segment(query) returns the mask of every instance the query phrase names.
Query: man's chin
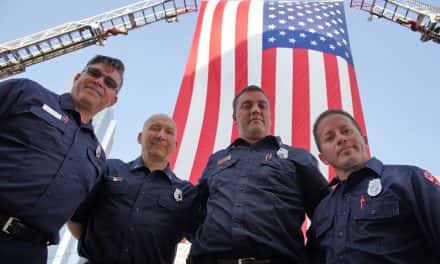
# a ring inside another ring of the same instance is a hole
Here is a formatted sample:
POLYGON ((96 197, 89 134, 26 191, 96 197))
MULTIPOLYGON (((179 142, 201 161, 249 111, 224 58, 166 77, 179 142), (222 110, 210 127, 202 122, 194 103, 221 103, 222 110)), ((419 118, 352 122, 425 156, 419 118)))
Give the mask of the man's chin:
POLYGON ((255 130, 257 131, 252 131, 251 135, 250 139, 251 138, 258 141, 259 140, 260 140, 267 136, 267 134, 262 130, 255 130))
POLYGON ((249 130, 252 134, 256 134, 263 133, 265 129, 264 125, 261 123, 254 123, 249 126, 249 130))
POLYGON ((164 151, 156 150, 154 152, 154 150, 150 152, 150 156, 155 158, 156 159, 164 159, 166 157, 166 153, 164 151))
POLYGON ((342 159, 339 161, 342 166, 340 167, 347 169, 352 169, 357 168, 363 165, 361 161, 355 157, 353 156, 349 156, 351 157, 346 157, 342 159))

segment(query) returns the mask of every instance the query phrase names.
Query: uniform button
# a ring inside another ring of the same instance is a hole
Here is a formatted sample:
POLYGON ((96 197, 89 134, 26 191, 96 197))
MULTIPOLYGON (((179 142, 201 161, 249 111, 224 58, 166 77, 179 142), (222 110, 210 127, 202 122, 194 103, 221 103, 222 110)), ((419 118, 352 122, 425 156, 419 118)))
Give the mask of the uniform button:
POLYGON ((375 215, 377 212, 375 209, 372 209, 371 212, 371 214, 375 215))
POLYGON ((128 252, 129 250, 130 249, 126 248, 125 247, 124 252, 128 252))
POLYGON ((136 212, 139 212, 140 209, 139 208, 135 208, 136 212))
POLYGON ((343 236, 343 232, 341 231, 337 233, 338 238, 339 237, 342 237, 343 236))
POLYGON ((132 227, 129 228, 130 231, 134 231, 134 228, 132 227))
POLYGON ((244 192, 244 188, 242 187, 241 187, 238 189, 242 192, 244 192))

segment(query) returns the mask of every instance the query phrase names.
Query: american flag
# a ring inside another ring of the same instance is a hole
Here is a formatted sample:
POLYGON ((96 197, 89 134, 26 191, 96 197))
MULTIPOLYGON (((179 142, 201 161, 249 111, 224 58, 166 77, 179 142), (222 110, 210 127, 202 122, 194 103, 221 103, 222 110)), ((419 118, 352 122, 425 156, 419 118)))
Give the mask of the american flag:
MULTIPOLYGON (((180 90, 173 114, 178 126, 178 148, 170 160, 178 176, 196 183, 201 175, 209 157, 212 153, 229 145, 238 135, 232 119, 232 101, 235 94, 249 84, 255 84, 262 87, 269 97, 273 123, 272 134, 280 136, 285 144, 305 148, 317 157, 318 151, 313 141, 312 130, 313 122, 320 113, 329 108, 343 109, 354 115, 365 134, 365 129, 359 93, 348 38, 343 1, 273 1, 251 0, 202 0, 194 37, 180 90)), ((331 177, 335 173, 321 162, 320 168, 323 173, 331 177)))

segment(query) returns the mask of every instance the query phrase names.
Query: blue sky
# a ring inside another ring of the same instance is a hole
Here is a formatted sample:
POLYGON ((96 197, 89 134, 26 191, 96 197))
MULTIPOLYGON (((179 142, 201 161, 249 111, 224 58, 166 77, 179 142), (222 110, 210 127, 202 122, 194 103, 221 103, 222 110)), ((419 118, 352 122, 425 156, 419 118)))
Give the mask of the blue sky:
MULTIPOLYGON (((373 155, 387 163, 399 163, 416 165, 429 170, 435 175, 440 176, 439 142, 440 130, 439 120, 440 104, 439 64, 440 44, 430 42, 424 43, 419 40, 419 35, 388 21, 376 19, 369 23, 367 13, 349 7, 349 1, 345 3, 350 41, 355 64, 366 123, 369 142, 373 155)), ((136 141, 136 137, 145 119, 151 114, 161 112, 171 114, 177 97, 193 34, 197 15, 193 13, 179 17, 179 23, 160 22, 131 31, 128 35, 110 38, 105 46, 92 46, 27 68, 26 72, 14 77, 35 79, 51 90, 60 92, 76 72, 81 69, 89 58, 97 54, 103 54, 121 58, 125 62, 127 69, 124 86, 115 109, 118 125, 111 157, 116 157, 128 161, 139 155, 140 148, 136 141)), ((2 12, 0 19, 0 44, 75 20, 79 20, 135 2, 115 0, 97 1, 64 1, 46 0, 36 1, 14 0, 1 0, 0 5, 2 12)), ((423 1, 440 6, 438 0, 423 1)))

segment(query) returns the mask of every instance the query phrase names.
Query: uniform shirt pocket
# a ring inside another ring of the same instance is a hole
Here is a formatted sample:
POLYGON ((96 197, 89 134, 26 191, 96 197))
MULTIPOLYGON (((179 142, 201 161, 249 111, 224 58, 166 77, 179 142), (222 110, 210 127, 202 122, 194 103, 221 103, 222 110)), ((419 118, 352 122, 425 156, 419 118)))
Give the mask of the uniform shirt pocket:
POLYGON ((402 247, 402 242, 405 239, 401 229, 404 227, 404 217, 401 213, 401 209, 398 198, 390 194, 377 197, 365 197, 365 205, 361 209, 359 205, 352 212, 354 221, 354 225, 350 225, 350 239, 353 244, 352 247, 361 248, 365 251, 377 254, 386 254, 390 252, 398 252, 402 247))
POLYGON ((282 160, 272 157, 272 159, 268 160, 263 160, 260 164, 260 168, 257 172, 258 181, 263 188, 268 188, 273 189, 272 191, 277 193, 280 192, 289 192, 293 190, 291 187, 295 187, 294 180, 290 175, 296 171, 287 171, 285 164, 282 163, 288 161, 282 160))
POLYGON ((177 202, 173 200, 170 200, 168 196, 161 196, 160 198, 159 196, 158 202, 159 206, 160 206, 174 212, 180 208, 180 203, 177 202))
POLYGON ((353 211, 355 220, 360 221, 366 220, 367 221, 373 221, 375 220, 380 221, 389 219, 399 215, 400 213, 400 208, 398 199, 391 196, 386 196, 388 197, 367 198, 364 208, 359 208, 353 211))
POLYGON ((210 170, 208 177, 208 185, 210 197, 208 198, 213 198, 216 194, 219 188, 221 188, 226 185, 233 184, 235 181, 238 171, 234 170, 233 168, 238 161, 238 157, 224 161, 223 163, 214 165, 215 167, 210 170), (225 172, 226 169, 229 172, 225 172))
POLYGON ((126 180, 123 177, 119 176, 104 176, 103 179, 103 188, 105 192, 112 194, 116 194, 121 195, 126 193, 128 189, 128 184, 126 180))
POLYGON ((36 106, 32 106, 30 110, 31 113, 43 120, 49 125, 58 129, 62 132, 64 133, 66 126, 62 120, 58 119, 47 112, 41 107, 36 106))
POLYGON ((221 162, 221 159, 218 161, 217 162, 214 168, 211 170, 210 175, 211 176, 213 176, 219 174, 226 169, 230 168, 231 167, 238 162, 238 158, 231 158, 231 159, 221 162), (219 164, 220 161, 221 163, 219 164))
POLYGON ((67 145, 62 140, 67 129, 65 124, 60 120, 54 117, 38 106, 32 106, 29 108, 23 109, 15 114, 7 123, 6 129, 13 133, 14 137, 32 148, 35 147, 42 149, 50 153, 54 153, 59 155, 63 155, 67 148, 67 145))

